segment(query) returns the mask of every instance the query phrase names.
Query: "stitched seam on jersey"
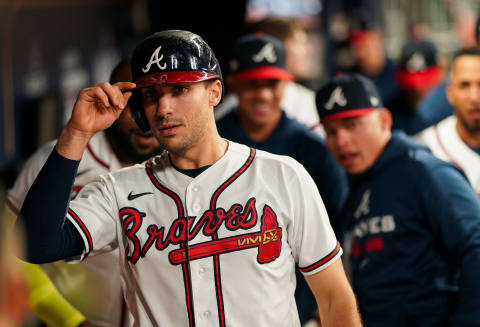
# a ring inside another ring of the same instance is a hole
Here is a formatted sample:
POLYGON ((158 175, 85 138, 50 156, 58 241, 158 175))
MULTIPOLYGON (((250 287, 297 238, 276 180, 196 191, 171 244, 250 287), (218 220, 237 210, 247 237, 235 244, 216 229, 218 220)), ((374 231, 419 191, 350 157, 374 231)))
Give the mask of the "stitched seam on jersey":
POLYGON ((94 153, 89 144, 87 144, 87 149, 95 161, 97 161, 99 164, 108 169, 110 169, 110 166, 102 160, 94 153))
MULTIPOLYGON (((185 262, 187 263, 182 264, 182 270, 184 282, 186 304, 187 308, 187 312, 189 324, 190 327, 194 327, 195 325, 194 313, 193 298, 191 278, 190 274, 189 261, 185 262)), ((146 167, 146 171, 149 178, 156 188, 168 196, 173 199, 177 207, 178 218, 182 218, 184 215, 184 211, 182 202, 180 198, 177 194, 160 183, 157 179, 152 170, 152 164, 153 158, 150 158, 147 162, 146 167)), ((185 244, 181 244, 180 247, 186 248, 188 259, 188 246, 185 247, 185 244)), ((188 233, 188 227, 185 232, 188 233)), ((188 234, 186 238, 188 241, 188 234)))
MULTIPOLYGON (((254 148, 250 148, 250 155, 240 169, 238 170, 230 177, 223 183, 220 186, 214 193, 211 200, 210 209, 212 210, 216 210, 216 202, 221 193, 230 185, 242 174, 250 167, 256 154, 256 150, 254 148)), ((223 297, 221 279, 220 262, 220 258, 218 254, 213 256, 214 264, 215 285, 217 298, 217 302, 219 321, 220 326, 223 327, 225 326, 225 319, 223 297)), ((212 239, 214 240, 218 239, 218 234, 216 233, 212 235, 212 239)))
POLYGON ((70 208, 68 208, 68 212, 74 219, 81 229, 85 235, 87 239, 89 248, 86 252, 88 253, 86 255, 92 251, 93 247, 93 241, 91 235, 89 231, 77 214, 70 208))
POLYGON ((179 196, 174 192, 161 184, 153 173, 152 168, 152 162, 153 158, 151 158, 147 161, 146 168, 147 174, 150 180, 154 185, 154 186, 162 192, 170 197, 174 200, 177 207, 178 216, 179 218, 184 216, 183 211, 183 205, 179 196))
POLYGON ((338 241, 335 249, 323 258, 311 265, 303 268, 299 267, 299 270, 303 272, 309 272, 327 263, 333 259, 340 251, 340 244, 338 241))

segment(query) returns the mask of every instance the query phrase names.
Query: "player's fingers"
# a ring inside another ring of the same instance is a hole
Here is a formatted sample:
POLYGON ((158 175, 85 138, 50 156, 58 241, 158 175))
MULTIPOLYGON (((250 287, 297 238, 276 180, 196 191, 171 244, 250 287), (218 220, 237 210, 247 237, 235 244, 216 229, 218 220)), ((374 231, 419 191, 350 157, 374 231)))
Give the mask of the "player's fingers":
POLYGON ((96 86, 84 89, 80 92, 79 99, 85 98, 88 102, 92 102, 96 105, 99 104, 105 108, 111 107, 112 106, 106 93, 100 87, 96 86))
POLYGON ((108 82, 104 82, 97 85, 106 93, 110 102, 115 107, 123 109, 125 105, 122 93, 119 87, 117 86, 113 86, 109 83, 108 82))
POLYGON ((127 82, 118 82, 112 85, 113 89, 118 89, 122 95, 122 98, 123 102, 121 108, 123 108, 127 105, 128 101, 132 94, 132 92, 130 92, 136 85, 135 83, 127 82))
POLYGON ((114 84, 115 86, 119 87, 121 91, 127 91, 132 89, 136 87, 136 84, 131 82, 118 82, 114 84))

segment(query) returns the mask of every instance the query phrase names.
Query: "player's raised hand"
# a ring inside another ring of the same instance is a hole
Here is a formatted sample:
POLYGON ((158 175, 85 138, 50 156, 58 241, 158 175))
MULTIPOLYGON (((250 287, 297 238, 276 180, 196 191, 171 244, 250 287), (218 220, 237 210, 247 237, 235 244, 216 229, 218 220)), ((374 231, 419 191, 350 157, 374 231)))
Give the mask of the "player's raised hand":
POLYGON ((91 137, 97 132, 105 129, 112 125, 114 121, 118 118, 125 107, 132 94, 130 91, 135 87, 135 84, 130 82, 119 82, 112 85, 106 82, 101 83, 89 88, 84 89, 80 92, 72 112, 72 115, 70 120, 63 130, 57 142, 56 149, 59 154, 69 159, 78 160, 82 157, 83 152, 91 137))
POLYGON ((118 118, 122 111, 126 106, 129 99, 132 93, 127 91, 135 87, 135 83, 125 82, 119 82, 112 85, 110 83, 104 82, 88 88, 83 89, 79 94, 73 110, 71 119, 69 123, 69 127, 74 129, 79 132, 87 134, 93 134, 99 131, 107 128, 118 118))

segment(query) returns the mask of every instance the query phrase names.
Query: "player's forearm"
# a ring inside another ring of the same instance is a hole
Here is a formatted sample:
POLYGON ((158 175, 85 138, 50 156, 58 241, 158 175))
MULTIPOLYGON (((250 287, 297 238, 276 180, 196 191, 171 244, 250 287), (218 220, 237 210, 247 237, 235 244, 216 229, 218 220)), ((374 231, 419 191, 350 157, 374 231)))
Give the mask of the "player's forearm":
POLYGON ((89 133, 83 132, 75 128, 70 121, 63 129, 55 147, 58 154, 65 158, 73 160, 80 160, 87 145, 94 133, 89 133))
POLYGON ((361 327, 362 325, 360 317, 354 297, 353 293, 349 294, 347 293, 342 296, 338 296, 333 300, 329 303, 328 307, 324 310, 320 311, 320 318, 322 326, 337 327, 342 327, 346 326, 351 327, 361 327))
POLYGON ((27 261, 34 263, 44 263, 58 260, 81 254, 84 248, 82 239, 71 222, 65 218, 70 198, 71 191, 79 162, 61 157, 54 149, 50 156, 35 180, 28 192, 16 223, 16 228, 23 229, 26 243, 27 261))

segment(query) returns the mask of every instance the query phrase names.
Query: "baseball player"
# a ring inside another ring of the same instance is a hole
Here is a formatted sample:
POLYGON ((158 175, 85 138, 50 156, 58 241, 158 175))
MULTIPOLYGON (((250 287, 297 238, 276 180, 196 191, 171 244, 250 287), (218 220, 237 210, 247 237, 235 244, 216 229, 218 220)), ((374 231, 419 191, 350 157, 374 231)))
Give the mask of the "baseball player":
MULTIPOLYGON (((52 281, 53 285, 43 276, 40 268, 32 265, 24 265, 31 286, 30 301, 33 312, 41 319, 51 326, 76 326, 85 319, 92 326, 121 326, 125 312, 120 285, 120 273, 118 267, 118 251, 110 251, 101 255, 89 257, 79 265, 70 265, 61 261, 42 266, 52 281), (55 288, 57 288, 61 295, 57 295, 55 288)), ((158 143, 151 133, 141 132, 132 119, 129 110, 125 110, 117 121, 107 130, 96 134, 90 139, 80 162, 73 186, 71 197, 75 198, 81 188, 102 174, 131 165, 136 161, 140 162, 159 151, 158 143)), ((7 215, 17 216, 29 188, 54 147, 54 142, 41 147, 25 164, 14 185, 7 194, 7 215)), ((130 59, 125 59, 112 71, 111 82, 130 80, 130 59)))
POLYGON ((435 157, 425 148, 401 131, 391 132, 392 119, 390 111, 385 108, 373 83, 361 75, 346 75, 335 78, 317 91, 317 107, 327 135, 327 146, 348 173, 350 180, 350 193, 345 205, 344 219, 350 226, 353 240, 350 261, 353 288, 358 298, 359 307, 366 327, 392 326, 397 327, 480 326, 480 283, 477 272, 480 267, 480 203, 464 175, 452 165, 435 157))
POLYGON ((480 81, 480 47, 462 49, 453 57, 451 77, 446 89, 448 100, 454 108, 454 115, 447 118, 416 135, 418 141, 427 145, 435 155, 441 159, 451 162, 465 173, 477 194, 480 196, 480 81))
MULTIPOLYGON (((296 18, 274 17, 267 17, 257 22, 246 25, 246 29, 253 33, 263 33, 279 39, 284 44, 285 48, 286 56, 282 59, 285 63, 285 68, 291 75, 290 79, 285 84, 284 91, 281 100, 281 107, 288 117, 294 119, 310 128, 322 136, 324 136, 323 129, 319 123, 319 119, 315 104, 315 92, 309 88, 304 86, 294 80, 300 80, 309 74, 310 65, 308 63, 311 58, 312 49, 308 39, 306 27, 301 20, 296 18)), ((230 92, 214 112, 217 122, 238 106, 238 98, 234 92, 230 92)))
MULTIPOLYGON (((288 117, 281 107, 280 102, 288 85, 293 77, 286 69, 286 50, 281 40, 269 35, 248 34, 236 40, 232 51, 231 70, 227 78, 228 88, 239 98, 238 106, 216 122, 219 135, 232 141, 276 154, 290 156, 302 164, 309 173, 317 186, 330 218, 335 233, 337 220, 340 214, 348 189, 346 176, 342 168, 328 151, 322 138, 294 119, 288 117)), ((313 318, 316 314, 317 305, 301 273, 297 271, 297 289, 295 298, 299 309, 300 320, 302 325, 313 318)), ((303 110, 302 105, 298 104, 297 111, 303 110)))
POLYGON ((303 271, 316 297, 323 323, 327 326, 360 326, 355 300, 339 259, 342 252, 331 228, 320 196, 311 178, 301 165, 292 159, 264 152, 220 138, 216 129, 213 108, 219 103, 222 93, 222 79, 218 62, 210 48, 199 36, 188 31, 170 30, 153 34, 137 45, 132 54, 132 78, 135 83, 124 82, 113 84, 103 83, 81 91, 69 122, 63 130, 55 148, 31 188, 22 207, 22 220, 26 230, 28 261, 43 262, 67 258, 73 262, 116 248, 120 253, 120 267, 125 297, 135 326, 299 326, 298 314, 293 295, 295 288, 294 272, 296 264, 303 271), (105 175, 98 181, 84 187, 75 200, 68 202, 69 181, 77 171, 78 161, 92 135, 110 125, 120 114, 128 101, 139 128, 151 131, 166 151, 142 164, 105 175))

